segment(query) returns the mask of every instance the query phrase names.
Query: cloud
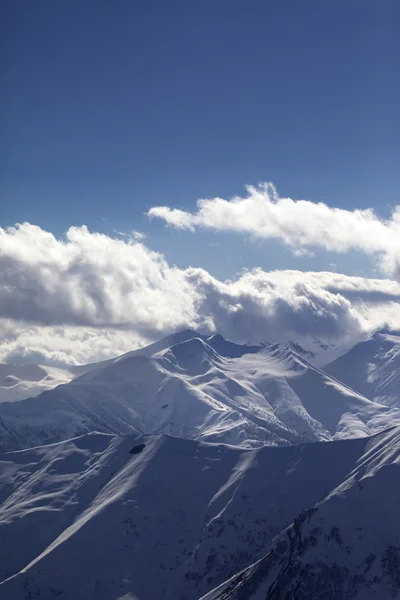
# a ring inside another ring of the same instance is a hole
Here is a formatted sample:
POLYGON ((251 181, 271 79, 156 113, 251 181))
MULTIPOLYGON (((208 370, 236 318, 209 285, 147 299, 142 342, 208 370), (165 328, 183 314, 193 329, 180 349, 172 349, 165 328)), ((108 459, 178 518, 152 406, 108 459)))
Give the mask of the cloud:
POLYGON ((119 231, 114 229, 113 232, 118 236, 116 237, 125 238, 131 238, 137 241, 143 241, 148 236, 142 232, 138 232, 140 231, 133 230, 129 233, 119 231))
POLYGON ((240 342, 282 341, 316 336, 324 340, 355 340, 369 329, 386 323, 400 327, 400 283, 391 280, 367 279, 332 273, 307 273, 296 271, 265 272, 260 269, 244 272, 233 281, 220 281, 202 268, 180 269, 169 265, 162 255, 151 250, 133 236, 122 238, 91 232, 84 226, 70 228, 62 240, 32 224, 25 223, 8 229, 0 229, 0 361, 41 362, 56 365, 75 364, 94 361, 115 356, 177 330, 189 327, 206 332, 219 332, 229 339, 240 342))
POLYGON ((380 219, 371 209, 353 211, 330 207, 325 204, 279 197, 273 185, 269 183, 257 187, 249 186, 245 197, 235 197, 231 201, 220 198, 204 199, 197 201, 197 211, 193 213, 164 206, 157 206, 149 209, 148 216, 163 219, 168 225, 178 228, 193 231, 197 228, 204 228, 219 231, 229 231, 250 234, 258 238, 269 238, 280 239, 298 255, 311 248, 322 248, 327 251, 344 253, 354 249, 376 257, 384 273, 400 279, 400 206, 395 207, 389 220, 380 219))
POLYGON ((144 240, 147 236, 142 232, 138 232, 140 231, 133 230, 132 232, 132 236, 135 240, 140 241, 144 240))
POLYGON ((23 364, 33 363, 64 367, 95 362, 111 358, 128 352, 134 348, 143 346, 148 343, 148 339, 140 336, 133 330, 126 328, 115 328, 103 327, 99 328, 66 326, 62 325, 54 326, 45 326, 37 324, 13 322, 5 319, 0 319, 0 333, 2 341, 0 349, 0 362, 23 364))
POLYGON ((359 333, 362 328, 362 317, 343 296, 329 292, 312 284, 294 280, 286 282, 260 270, 246 273, 235 282, 221 283, 199 269, 195 269, 187 274, 202 299, 198 307, 199 313, 214 326, 217 331, 225 333, 230 339, 255 343, 267 340, 283 340, 306 335, 321 335, 331 338, 338 338, 346 335, 359 333))
POLYGON ((151 251, 133 238, 123 240, 96 233, 90 233, 86 227, 71 227, 63 240, 58 240, 50 233, 28 223, 4 230, 0 228, 0 298, 1 316, 16 320, 24 320, 49 325, 60 324, 101 326, 108 325, 134 325, 137 332, 153 330, 153 334, 164 331, 166 327, 179 327, 192 319, 194 314, 193 295, 174 294, 176 288, 184 293, 187 286, 184 273, 178 269, 170 268, 161 254, 151 251))

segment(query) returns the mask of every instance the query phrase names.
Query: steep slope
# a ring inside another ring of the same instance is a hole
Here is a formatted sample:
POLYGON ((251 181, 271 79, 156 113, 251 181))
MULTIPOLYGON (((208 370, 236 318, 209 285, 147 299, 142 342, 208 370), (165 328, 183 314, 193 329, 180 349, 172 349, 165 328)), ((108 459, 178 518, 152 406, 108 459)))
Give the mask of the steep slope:
MULTIPOLYGON (((134 436, 116 437, 100 434, 91 434, 71 440, 28 450, 0 455, 0 597, 10 600, 48 599, 60 596, 77 600, 114 600, 123 598, 180 600, 195 600, 250 563, 262 557, 266 546, 303 511, 316 504, 333 489, 348 485, 372 455, 376 457, 379 443, 383 457, 387 443, 384 436, 278 448, 243 449, 163 436, 138 437, 134 436)), ((378 508, 387 508, 384 499, 374 498, 378 508)))
POLYGON ((299 515, 290 527, 276 538, 268 548, 264 557, 212 592, 205 596, 204 600, 315 600, 343 600, 347 599, 364 600, 392 600, 400 597, 400 527, 398 513, 400 497, 400 429, 396 428, 378 435, 367 444, 365 452, 343 482, 327 495, 324 500, 299 515))
POLYGON ((0 450, 11 450, 58 441, 93 431, 117 434, 141 433, 146 434, 166 433, 186 438, 228 443, 248 447, 266 445, 281 445, 371 434, 400 420, 400 411, 371 402, 313 366, 288 348, 277 345, 258 347, 237 346, 216 335, 212 339, 192 338, 148 357, 135 354, 125 356, 83 374, 72 381, 40 395, 17 403, 0 404, 0 450))
POLYGON ((316 337, 304 336, 296 341, 290 340, 283 344, 295 351, 299 355, 318 367, 323 368, 327 365, 346 353, 357 343, 364 341, 366 335, 354 340, 353 336, 340 341, 327 339, 323 341, 316 337))
POLYGON ((327 366, 326 371, 373 401, 389 406, 400 408, 400 332, 395 332, 388 330, 379 330, 371 335, 368 340, 358 344, 345 354, 327 366))

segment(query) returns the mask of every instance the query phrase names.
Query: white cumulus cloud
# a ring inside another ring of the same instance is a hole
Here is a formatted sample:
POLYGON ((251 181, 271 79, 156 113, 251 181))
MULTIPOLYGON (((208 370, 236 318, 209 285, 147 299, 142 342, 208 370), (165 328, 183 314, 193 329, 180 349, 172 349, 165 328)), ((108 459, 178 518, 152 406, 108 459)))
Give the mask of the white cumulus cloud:
POLYGON ((164 257, 145 246, 134 234, 124 238, 91 232, 84 226, 70 228, 61 240, 37 226, 26 223, 0 231, 0 360, 10 362, 39 362, 58 365, 85 363, 115 356, 174 331, 189 327, 205 332, 217 332, 236 342, 252 342, 296 340, 315 336, 323 340, 355 340, 369 329, 386 324, 400 328, 400 283, 387 279, 367 279, 332 273, 311 273, 295 271, 265 272, 259 269, 241 273, 233 281, 220 281, 202 268, 182 269, 169 265, 164 257))
POLYGON ((321 248, 328 251, 343 253, 353 250, 358 250, 372 256, 376 256, 383 271, 388 275, 399 278, 400 270, 400 205, 394 208, 390 219, 386 220, 380 219, 371 209, 363 210, 348 210, 330 207, 325 204, 302 200, 280 197, 271 183, 247 187, 247 195, 229 200, 220 198, 202 199, 197 202, 197 210, 193 213, 164 206, 155 206, 149 210, 148 215, 162 219, 170 226, 193 231, 197 228, 205 228, 217 231, 225 231, 240 232, 253 235, 259 238, 271 238, 280 239, 298 254, 310 248, 321 248))

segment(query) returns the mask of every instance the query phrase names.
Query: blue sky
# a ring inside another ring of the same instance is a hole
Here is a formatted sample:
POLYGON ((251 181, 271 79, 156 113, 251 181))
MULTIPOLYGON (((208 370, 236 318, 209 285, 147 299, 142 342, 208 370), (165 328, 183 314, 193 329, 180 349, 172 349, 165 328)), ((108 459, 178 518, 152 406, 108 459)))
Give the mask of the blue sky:
POLYGON ((178 232, 143 214, 154 205, 166 205, 194 211, 197 198, 243 194, 243 185, 272 180, 281 195, 321 202, 340 208, 373 208, 380 216, 388 217, 392 206, 399 203, 400 176, 399 163, 400 46, 398 31, 400 5, 396 0, 280 1, 184 1, 54 2, 43 0, 36 2, 21 1, 2 6, 4 92, 1 104, 2 128, 0 186, 2 199, 1 222, 3 226, 27 220, 59 235, 72 225, 86 224, 91 230, 104 232, 138 230, 146 233, 149 247, 163 252, 171 264, 202 266, 220 278, 231 277, 242 267, 328 269, 350 274, 374 275, 374 263, 354 251, 340 256, 320 250, 314 258, 296 257, 279 242, 269 240, 254 242, 245 236, 228 233, 178 232))

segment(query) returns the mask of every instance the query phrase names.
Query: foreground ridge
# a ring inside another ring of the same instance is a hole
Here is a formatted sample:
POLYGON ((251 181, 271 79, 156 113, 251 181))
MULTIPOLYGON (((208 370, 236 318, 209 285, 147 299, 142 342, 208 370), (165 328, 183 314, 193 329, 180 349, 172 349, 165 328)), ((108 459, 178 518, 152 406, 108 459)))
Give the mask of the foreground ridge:
POLYGON ((55 444, 0 455, 1 474, 0 547, 0 596, 13 600, 31 598, 38 594, 46 600, 62 594, 67 598, 104 600, 132 595, 142 600, 184 598, 188 600, 227 598, 294 597, 291 590, 303 590, 300 580, 314 586, 313 597, 344 598, 352 585, 357 598, 364 599, 378 589, 380 598, 396 598, 399 591, 396 572, 400 545, 398 523, 400 429, 395 428, 372 437, 274 448, 245 449, 166 436, 114 436, 94 433, 55 444), (341 580, 343 595, 329 596, 327 589, 341 580), (221 582, 234 576, 226 585, 221 582))

